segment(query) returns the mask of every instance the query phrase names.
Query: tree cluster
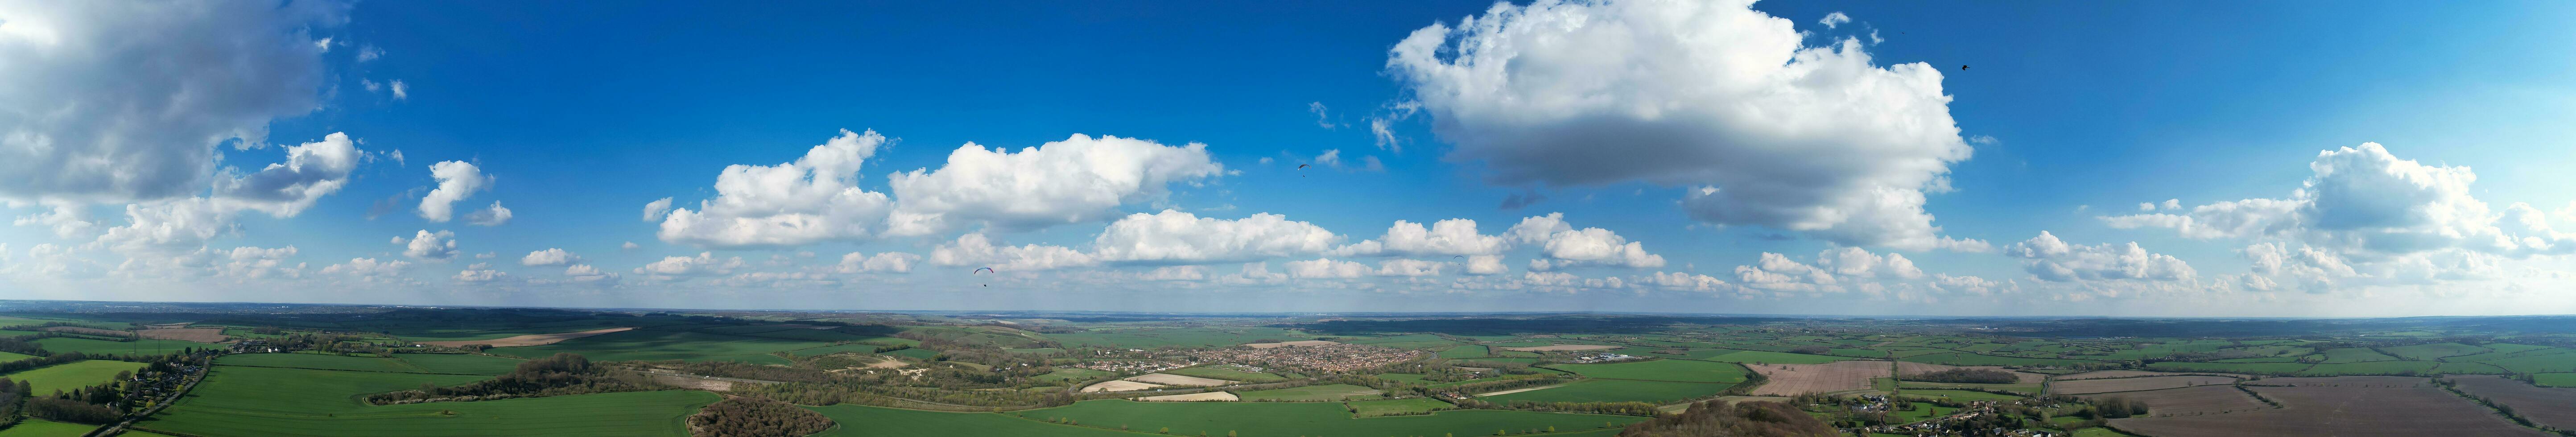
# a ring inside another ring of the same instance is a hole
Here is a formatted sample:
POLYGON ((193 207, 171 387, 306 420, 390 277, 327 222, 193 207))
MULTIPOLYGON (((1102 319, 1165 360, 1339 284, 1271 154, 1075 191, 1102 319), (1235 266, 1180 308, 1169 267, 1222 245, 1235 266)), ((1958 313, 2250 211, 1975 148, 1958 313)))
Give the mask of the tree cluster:
POLYGON ((1680 414, 1658 417, 1652 420, 1632 424, 1620 433, 1619 437, 1825 437, 1842 435, 1838 430, 1786 403, 1774 402, 1745 402, 1730 404, 1721 400, 1712 400, 1694 404, 1680 414))
POLYGON ((793 437, 809 435, 831 428, 835 422, 816 412, 778 401, 753 397, 730 397, 706 407, 688 419, 693 437, 793 437))
POLYGON ((592 365, 584 356, 568 353, 559 353, 551 357, 523 362, 510 373, 476 383, 450 387, 435 387, 425 383, 423 388, 370 395, 366 400, 377 405, 451 401, 469 401, 611 392, 655 390, 665 388, 643 375, 592 365))

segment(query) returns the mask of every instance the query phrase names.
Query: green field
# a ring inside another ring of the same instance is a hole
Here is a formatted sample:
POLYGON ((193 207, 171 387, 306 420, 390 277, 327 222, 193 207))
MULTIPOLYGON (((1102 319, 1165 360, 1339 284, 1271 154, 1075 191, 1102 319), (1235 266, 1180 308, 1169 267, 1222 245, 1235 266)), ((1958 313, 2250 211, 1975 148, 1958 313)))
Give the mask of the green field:
MULTIPOLYGON (((51 421, 33 418, 28 418, 15 425, 0 431, 0 437, 79 437, 100 427, 96 425, 77 424, 51 421)), ((121 435, 137 435, 131 433, 121 435)))
POLYGON ((396 332, 393 336, 400 339, 418 342, 433 341, 457 341, 490 340, 524 335, 568 333, 615 327, 610 320, 596 320, 571 325, 481 330, 426 330, 419 332, 396 332))
POLYGON ((1907 423, 1920 421, 1949 414, 1958 410, 1953 407, 1946 407, 1924 403, 1914 404, 1914 409, 1890 412, 1889 416, 1892 420, 1902 423, 1907 423))
POLYGON ((762 364, 790 364, 787 360, 769 354, 831 345, 827 342, 654 329, 638 329, 573 339, 551 345, 495 348, 487 351, 491 354, 524 358, 540 358, 562 352, 578 353, 597 361, 643 360, 738 361, 762 364))
POLYGON ((2338 348, 2324 351, 2325 363, 2348 363, 2382 361, 2395 361, 2400 359, 2374 350, 2365 348, 2338 348))
POLYGON ((1551 402, 1618 402, 1629 401, 1661 403, 1713 396, 1732 386, 1731 384, 1671 382, 1601 379, 1587 379, 1556 387, 1480 398, 1487 401, 1507 404, 1514 401, 1551 402))
POLYGON ((57 390, 68 391, 78 388, 91 386, 111 381, 117 373, 134 371, 145 367, 143 363, 103 360, 82 360, 21 371, 0 376, 19 381, 26 381, 32 384, 32 394, 50 394, 57 390))
POLYGON ((2293 374, 2309 368, 2311 364, 2301 363, 2202 363, 2180 362, 2159 362, 2146 365, 2151 370, 2186 372, 2248 373, 2255 374, 2293 374))
POLYGON ((1287 378, 1274 374, 1257 372, 1248 372, 1202 367, 1191 367, 1160 372, 1171 374, 1242 382, 1261 383, 1285 381, 1287 378))
POLYGON ((1925 382, 1917 381, 1904 381, 1900 383, 1900 387, 1908 390, 1921 389, 1951 389, 1964 388, 1998 390, 2022 393, 2028 395, 2037 395, 2041 389, 2041 384, 1992 384, 1925 382))
MULTIPOLYGON (((1012 413, 1032 419, 1068 418, 1086 426, 1115 429, 1123 425, 1149 434, 1169 426, 1171 435, 1199 435, 1222 436, 1232 431, 1243 437, 1338 436, 1387 436, 1492 435, 1500 428, 1517 434, 1523 430, 1554 428, 1561 432, 1597 429, 1639 421, 1642 417, 1493 410, 1456 410, 1424 415, 1379 417, 1355 419, 1339 403, 1274 403, 1252 402, 1230 403, 1166 403, 1101 400, 1081 402, 1068 406, 1012 413)), ((1055 432, 1040 432, 1032 434, 982 434, 951 432, 895 435, 1067 435, 1055 432)))
POLYGON ((1438 410, 1455 408, 1454 405, 1435 399, 1420 397, 1415 398, 1357 401, 1348 402, 1349 406, 1357 411, 1354 415, 1358 417, 1369 417, 1396 414, 1433 411, 1438 410))
POLYGON ((1481 345, 1463 345, 1440 351, 1437 357, 1447 359, 1455 359, 1483 357, 1490 354, 1490 350, 1487 346, 1481 345))
POLYGON ((1159 328, 1132 328, 1094 329, 1086 332, 1065 334, 1050 334, 1046 336, 1070 346, 1099 346, 1125 348, 1151 348, 1163 346, 1225 346, 1252 343, 1260 341, 1301 340, 1309 338, 1301 332, 1279 328, 1250 327, 1205 328, 1199 327, 1159 328))
POLYGON ((2396 375, 2409 372, 2418 373, 2428 373, 2436 366, 2444 363, 2425 361, 2371 361, 2369 362, 2332 363, 2319 364, 2297 373, 2297 376, 2377 375, 2396 375))
MULTIPOLYGON (((1791 364, 1817 364, 1850 359, 1845 357, 1762 351, 1736 351, 1704 358, 1710 361, 1717 361, 1739 363, 1791 364)), ((1693 351, 1692 356, 1696 356, 1698 351, 1693 351)))
POLYGON ((923 411, 842 404, 829 406, 809 406, 805 408, 821 413, 835 421, 836 427, 808 437, 909 436, 1053 436, 1076 437, 1136 437, 1140 434, 1109 429, 1063 425, 993 413, 967 413, 923 411))
POLYGON ((2547 387, 2576 387, 2576 373, 2542 373, 2533 375, 2533 380, 2536 385, 2547 387))
POLYGON ((2516 372, 2525 373, 2565 373, 2576 372, 2576 350, 2562 349, 2553 349, 2549 350, 2528 352, 2506 358, 2482 361, 2516 372))
POLYGON ((1594 378, 1714 383, 1737 383, 1745 381, 1748 372, 1742 365, 1705 361, 1665 359, 1650 361, 1604 364, 1565 364, 1552 367, 1594 378))
POLYGON ((1382 373, 1373 376, 1382 379, 1420 384, 1427 384, 1426 375, 1422 374, 1392 373, 1382 373))
POLYGON ((191 347, 203 349, 222 347, 218 345, 176 340, 164 340, 144 339, 128 342, 109 341, 80 338, 59 337, 34 340, 45 350, 56 353, 77 352, 88 354, 120 355, 140 353, 150 355, 157 355, 179 351, 191 347))
POLYGON ((1302 402, 1325 401, 1339 401, 1353 399, 1376 399, 1383 396, 1379 391, 1366 387, 1343 384, 1329 384, 1269 390, 1245 391, 1236 393, 1244 401, 1293 401, 1302 402))
POLYGON ((1033 377, 1042 381, 1077 381, 1114 375, 1115 373, 1106 371, 1091 369, 1071 367, 1057 367, 1053 372, 1033 377))
POLYGON ((2456 343, 2434 343, 2383 348, 2385 352, 2410 360, 2436 360, 2445 357, 2472 355, 2490 352, 2487 348, 2456 343))
POLYGON ((1052 348, 1003 348, 1004 352, 1015 353, 1040 354, 1059 354, 1064 352, 1064 349, 1052 348))
POLYGON ((2019 396, 1964 390, 1924 390, 1906 389, 1897 393, 1901 396, 1925 397, 1930 398, 1948 398, 1957 401, 1995 400, 2006 401, 2024 398, 2019 396))
POLYGON ((885 352, 884 355, 888 355, 927 360, 933 358, 938 355, 937 351, 927 349, 915 348, 885 352))
POLYGON ((220 366, 184 400, 136 426, 147 430, 208 436, 320 436, 343 435, 405 436, 448 436, 526 434, 581 436, 686 436, 683 418, 719 397, 703 391, 665 391, 608 393, 472 402, 445 402, 369 407, 356 399, 363 394, 418 388, 421 384, 454 385, 485 379, 477 376, 220 366))
POLYGON ((0 352, 0 363, 12 362, 25 359, 36 358, 35 356, 6 352, 0 352))
POLYGON ((394 354, 396 358, 420 369, 425 373, 438 373, 484 375, 498 375, 512 372, 522 360, 490 356, 457 354, 394 354))
POLYGON ((1904 361, 1963 366, 2059 366, 2097 363, 2099 361, 2047 358, 2007 357, 1959 353, 1943 353, 1903 357, 1898 360, 1904 361))
POLYGON ((370 357, 358 357, 309 353, 260 353, 256 354, 235 354, 223 356, 216 360, 217 365, 362 371, 381 372, 426 373, 424 369, 399 360, 370 357))

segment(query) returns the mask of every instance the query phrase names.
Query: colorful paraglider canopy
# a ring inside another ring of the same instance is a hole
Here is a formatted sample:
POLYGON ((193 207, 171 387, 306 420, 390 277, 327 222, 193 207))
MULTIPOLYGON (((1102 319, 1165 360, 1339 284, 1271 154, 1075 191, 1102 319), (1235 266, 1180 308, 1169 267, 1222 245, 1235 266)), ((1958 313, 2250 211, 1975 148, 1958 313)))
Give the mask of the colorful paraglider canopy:
POLYGON ((994 271, 994 269, 987 267, 983 267, 978 269, 972 274, 978 274, 990 271, 994 271))

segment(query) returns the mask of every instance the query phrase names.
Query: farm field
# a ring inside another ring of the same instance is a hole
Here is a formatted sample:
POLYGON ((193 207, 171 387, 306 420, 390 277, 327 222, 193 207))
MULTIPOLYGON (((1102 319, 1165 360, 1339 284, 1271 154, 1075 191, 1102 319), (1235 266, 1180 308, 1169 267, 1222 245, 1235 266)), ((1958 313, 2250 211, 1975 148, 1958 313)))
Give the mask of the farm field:
POLYGON ((1594 378, 1713 383, 1736 383, 1745 381, 1747 369, 1737 364, 1703 361, 1671 359, 1649 361, 1605 364, 1565 364, 1553 366, 1554 368, 1594 378))
POLYGON ((1214 401, 1233 401, 1242 400, 1239 396, 1231 392, 1217 391, 1186 394, 1138 397, 1133 399, 1138 401, 1179 402, 1214 401))
POLYGON ((1035 379, 1046 381, 1077 381, 1114 375, 1115 373, 1100 370, 1070 367, 1059 367, 1053 372, 1035 377, 1035 379))
POLYGON ((2145 377, 2110 379, 2097 379, 2055 382, 2051 387, 2051 394, 2082 394, 2135 391, 2165 389, 2207 385, 2231 385, 2235 383, 2235 378, 2212 376, 2153 376, 2145 377))
MULTIPOLYGON (((0 437, 80 437, 98 428, 96 425, 79 424, 58 422, 32 418, 28 418, 17 424, 4 429, 0 429, 0 437)), ((123 435, 136 435, 129 433, 123 435)))
POLYGON ((1058 424, 995 413, 968 413, 923 411, 845 404, 827 406, 806 406, 802 407, 823 414, 837 423, 834 427, 810 437, 930 436, 937 435, 1107 437, 1134 437, 1140 434, 1110 429, 1058 424))
POLYGON ((2283 404, 2283 408, 2239 413, 2116 419, 2110 422, 2113 427, 2132 432, 2161 437, 2261 435, 2306 435, 2325 434, 2356 437, 2446 435, 2514 436, 2546 436, 2536 430, 2515 425, 2485 408, 2430 385, 2420 378, 2384 377, 2336 377, 2332 378, 2281 378, 2256 381, 2265 384, 2300 384, 2287 387, 2255 386, 2250 389, 2283 404))
POLYGON ((519 347, 497 347, 486 351, 492 354, 525 358, 540 358, 562 352, 582 354, 596 361, 640 360, 739 361, 761 364, 789 364, 788 360, 770 354, 828 345, 828 342, 771 338, 670 330, 656 328, 622 331, 575 338, 547 345, 519 347))
POLYGON ((481 344, 499 347, 539 346, 553 344, 573 339, 636 329, 632 327, 614 327, 572 332, 543 334, 526 334, 490 339, 437 341, 423 341, 419 343, 433 346, 458 347, 476 344, 481 344))
MULTIPOLYGON (((2151 376, 2174 376, 2205 375, 2209 373, 2183 372, 2167 372, 2128 370, 2105 370, 2064 375, 2056 377, 2056 381, 2067 381, 2091 379, 2120 378, 2151 376)), ((2242 375, 2225 375, 2240 377, 2242 375)))
POLYGON ((2146 365, 2151 370, 2174 372, 2206 372, 2221 373, 2287 375, 2304 371, 2314 365, 2303 363, 2204 363, 2182 362, 2159 362, 2146 365))
POLYGON ((1767 381, 1752 392, 1756 395, 1792 396, 1807 393, 1823 393, 1871 389, 1871 378, 1892 377, 1891 363, 1882 361, 1840 361, 1823 364, 1787 364, 1763 366, 1756 370, 1766 377, 1767 381))
POLYGON ((2426 344, 2400 346, 2381 348, 2384 352, 2409 360, 2439 360, 2446 357, 2465 356, 2492 352, 2493 350, 2483 347, 2454 343, 2432 343, 2426 344))
POLYGON ((1506 404, 1516 401, 1549 402, 1624 402, 1628 401, 1661 403, 1715 396, 1733 384, 1649 381, 1607 379, 1587 379, 1555 387, 1479 398, 1486 401, 1506 404))
POLYGON ((1288 379, 1278 375, 1264 372, 1249 372, 1203 367, 1190 367, 1160 372, 1162 373, 1194 377, 1254 383, 1262 383, 1284 381, 1288 379))
POLYGON ((2195 387, 2144 391, 2108 393, 2078 396, 2087 399, 2094 399, 2118 397, 2143 401, 2149 405, 2148 417, 2229 413, 2273 409, 2269 406, 2232 386, 2199 386, 2195 387))
POLYGON ((2517 413, 2537 424, 2565 429, 2576 428, 2576 408, 2568 408, 2576 405, 2576 388, 2545 388, 2498 376, 2452 376, 2445 379, 2456 384, 2455 388, 2472 396, 2482 397, 2510 407, 2517 413))
POLYGON ((1112 380, 1086 386, 1081 389, 1082 392, 1110 392, 1144 390, 1165 387, 1162 385, 1122 380, 1112 380))
POLYGON ((2008 357, 1962 353, 1940 353, 1899 358, 1900 361, 1963 366, 2061 366, 2100 363, 2097 361, 2072 359, 2008 357))
POLYGON ((1329 384, 1269 390, 1245 391, 1237 393, 1243 400, 1254 401, 1292 401, 1303 402, 1326 401, 1338 401, 1354 399, 1375 399, 1383 396, 1378 390, 1365 387, 1343 384, 1329 384))
POLYGON ((214 362, 218 365, 233 366, 266 367, 410 373, 429 373, 424 369, 400 360, 370 357, 358 357, 312 353, 258 353, 254 354, 234 354, 221 357, 214 362))
POLYGON ((175 340, 160 340, 146 339, 127 342, 108 341, 83 338, 60 337, 39 339, 33 341, 47 351, 57 353, 76 352, 90 354, 118 355, 140 353, 155 355, 179 351, 189 348, 217 348, 221 345, 175 340))
POLYGON ((1549 413, 1496 410, 1462 410, 1435 412, 1429 415, 1394 416, 1353 419, 1340 403, 1156 403, 1115 400, 1084 401, 1068 406, 1008 413, 1042 420, 1059 417, 1076 420, 1083 425, 1114 429, 1122 425, 1149 433, 1168 426, 1171 435, 1225 435, 1232 431, 1243 437, 1281 437, 1327 435, 1492 435, 1496 429, 1514 430, 1555 428, 1561 432, 1605 428, 1604 424, 1621 425, 1643 419, 1631 416, 1549 413))
POLYGON ((1851 358, 1842 357, 1763 351, 1735 351, 1704 358, 1692 358, 1713 361, 1738 363, 1785 364, 1817 364, 1849 359, 1851 358))
POLYGON ((1913 389, 1901 389, 1896 394, 1901 397, 1947 398, 1957 401, 1976 401, 1985 400, 2006 401, 2020 399, 2025 397, 2011 395, 1965 390, 1953 390, 1931 389, 1927 390, 1913 389))
POLYGON ((587 436, 686 436, 681 420, 718 396, 700 391, 662 391, 607 393, 471 402, 444 402, 370 407, 356 400, 358 395, 414 388, 421 384, 454 385, 485 379, 477 376, 220 366, 189 397, 136 427, 176 434, 212 436, 327 436, 357 433, 382 436, 449 436, 506 434, 537 434, 587 436))
POLYGON ((6 352, 0 352, 0 363, 11 362, 38 357, 29 355, 6 352))
POLYGON ((1447 409, 1454 409, 1454 405, 1435 399, 1419 397, 1414 398, 1354 401, 1346 403, 1353 409, 1357 410, 1354 417, 1369 417, 1393 414, 1426 412, 1447 409))
POLYGON ((2576 373, 2543 373, 2533 375, 2536 384, 2541 386, 2550 387, 2576 387, 2576 373))
POLYGON ((1442 350, 1437 354, 1437 358, 1451 359, 1474 358, 1487 356, 1491 353, 1486 345, 1462 345, 1455 347, 1442 350))
POLYGON ((25 370, 0 376, 19 381, 25 381, 32 385, 32 393, 49 394, 57 390, 67 391, 113 381, 118 372, 130 372, 144 367, 144 363, 106 360, 82 360, 25 370))
POLYGON ((511 372, 522 360, 490 356, 458 354, 406 353, 393 356, 417 369, 422 373, 438 373, 484 375, 499 375, 511 372))
POLYGON ((222 328, 164 328, 162 329, 144 329, 133 331, 137 335, 145 339, 176 340, 206 343, 217 343, 222 342, 226 339, 222 328))
POLYGON ((1187 376, 1164 373, 1150 373, 1141 375, 1124 378, 1124 380, 1129 381, 1170 386, 1219 386, 1235 384, 1234 382, 1225 380, 1187 376))

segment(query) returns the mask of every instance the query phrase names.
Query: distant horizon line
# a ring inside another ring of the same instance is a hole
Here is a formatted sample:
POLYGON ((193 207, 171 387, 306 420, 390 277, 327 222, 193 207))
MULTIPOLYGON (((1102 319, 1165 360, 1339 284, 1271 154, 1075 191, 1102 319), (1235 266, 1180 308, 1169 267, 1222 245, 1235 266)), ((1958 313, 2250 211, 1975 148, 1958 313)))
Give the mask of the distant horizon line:
POLYGON ((20 302, 108 303, 198 305, 292 305, 346 307, 388 307, 575 310, 596 311, 733 311, 758 312, 892 313, 1080 313, 1158 315, 1572 315, 1588 314, 1654 316, 1765 317, 1807 319, 1847 318, 1868 319, 2030 319, 2047 320, 2078 319, 2209 319, 2260 320, 2351 320, 2433 318, 2570 317, 2576 314, 2437 315, 2329 317, 2257 316, 2119 316, 2097 315, 1872 315, 1836 314, 1723 313, 1604 311, 1597 310, 1577 311, 1148 311, 1007 309, 950 310, 912 309, 728 309, 706 308, 461 305, 270 302, 244 301, 136 301, 45 299, 0 299, 0 304, 20 302))

